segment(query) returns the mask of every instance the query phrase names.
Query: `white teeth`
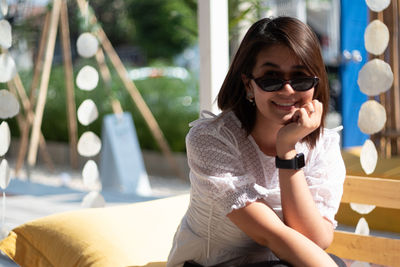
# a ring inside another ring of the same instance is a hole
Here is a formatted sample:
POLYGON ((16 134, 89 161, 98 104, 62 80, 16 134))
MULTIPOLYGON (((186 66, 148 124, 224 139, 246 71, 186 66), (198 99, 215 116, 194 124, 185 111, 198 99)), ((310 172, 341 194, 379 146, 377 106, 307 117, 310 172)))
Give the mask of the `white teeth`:
POLYGON ((293 103, 278 103, 274 102, 278 105, 281 106, 292 106, 295 104, 293 103))

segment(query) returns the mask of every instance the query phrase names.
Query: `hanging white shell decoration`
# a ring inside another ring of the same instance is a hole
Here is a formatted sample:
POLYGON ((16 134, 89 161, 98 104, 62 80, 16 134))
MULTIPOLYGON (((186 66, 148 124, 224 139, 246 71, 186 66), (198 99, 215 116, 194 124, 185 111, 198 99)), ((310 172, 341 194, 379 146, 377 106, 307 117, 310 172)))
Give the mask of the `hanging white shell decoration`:
POLYGON ((358 122, 358 126, 363 133, 371 135, 376 133, 382 130, 386 122, 386 113, 385 109, 381 104, 374 100, 369 100, 362 104, 359 113, 358 122))
POLYGON ((88 131, 83 133, 79 139, 77 146, 78 153, 82 156, 87 157, 91 157, 96 155, 100 152, 101 148, 101 141, 99 137, 94 133, 90 131, 88 131))
POLYGON ((370 232, 368 224, 366 220, 362 216, 358 222, 355 231, 356 234, 368 236, 370 232))
POLYGON ((13 79, 17 72, 16 67, 15 61, 13 59, 8 53, 4 53, 0 55, 0 82, 3 83, 10 81, 12 79, 13 79))
POLYGON ((4 18, 8 13, 8 5, 7 0, 1 0, 0 5, 1 12, 4 18))
POLYGON ((351 209, 355 211, 360 214, 368 214, 374 210, 376 206, 374 205, 361 204, 355 203, 350 203, 350 205, 351 209))
POLYGON ((380 21, 378 20, 373 20, 367 27, 364 34, 365 47, 368 52, 375 55, 379 55, 383 53, 386 49, 388 45, 389 41, 389 31, 386 25, 380 21))
POLYGON ((9 148, 11 140, 11 136, 9 127, 7 122, 3 121, 0 125, 0 157, 5 155, 7 152, 9 148))
POLYGON ((366 0, 366 3, 369 8, 370 9, 375 12, 379 12, 387 8, 390 4, 390 0, 366 0))
POLYGON ((99 44, 97 38, 92 34, 87 32, 82 34, 78 37, 77 44, 77 50, 79 55, 85 58, 89 58, 95 55, 98 49, 99 44))
POLYGON ((6 238, 9 234, 10 232, 7 226, 5 225, 3 225, 0 229, 0 238, 2 239, 6 238))
POLYGON ((372 266, 367 262, 355 261, 352 263, 351 263, 350 267, 368 267, 372 266))
POLYGON ((81 204, 83 208, 99 208, 104 207, 106 203, 103 197, 99 192, 93 191, 91 192, 89 192, 83 199, 81 204))
POLYGON ((90 188, 96 185, 96 183, 99 179, 99 171, 96 163, 92 160, 88 160, 84 166, 82 172, 83 182, 86 187, 90 188))
POLYGON ((83 90, 89 91, 93 90, 97 86, 99 79, 99 75, 96 69, 88 65, 85 65, 79 72, 76 79, 76 83, 79 88, 83 90))
POLYGON ((360 161, 362 168, 367 175, 373 173, 376 167, 378 159, 378 154, 374 144, 370 139, 366 140, 362 147, 360 157, 360 161))
POLYGON ((78 120, 82 125, 87 126, 98 118, 98 111, 95 103, 90 99, 87 99, 82 102, 77 111, 78 120))
POLYGON ((373 59, 365 64, 359 72, 358 78, 357 82, 362 92, 369 96, 375 96, 380 94, 389 90, 393 83, 393 73, 389 64, 379 59, 373 59))
POLYGON ((18 114, 20 107, 19 103, 15 96, 7 90, 3 89, 4 90, 0 90, 0 118, 3 119, 11 118, 18 114))
POLYGON ((5 159, 4 158, 1 162, 0 167, 0 186, 4 191, 8 186, 11 178, 10 173, 10 169, 8 163, 9 162, 5 159))
POLYGON ((6 20, 4 20, 4 19, 0 21, 0 37, 1 35, 0 41, 0 45, 2 48, 7 49, 11 47, 12 43, 12 38, 11 27, 10 23, 6 20))

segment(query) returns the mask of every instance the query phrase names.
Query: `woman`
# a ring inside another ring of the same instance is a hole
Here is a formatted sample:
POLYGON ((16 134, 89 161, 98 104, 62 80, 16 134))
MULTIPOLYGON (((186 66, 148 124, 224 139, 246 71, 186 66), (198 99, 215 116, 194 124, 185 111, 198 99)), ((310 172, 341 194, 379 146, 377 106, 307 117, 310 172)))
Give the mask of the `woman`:
MULTIPOLYGON (((218 96, 218 104, 222 112, 218 117, 204 118, 194 122, 186 139, 191 185, 191 200, 188 210, 177 231, 168 261, 168 266, 196 265, 212 266, 338 266, 324 250, 331 244, 336 223, 334 216, 339 206, 345 174, 345 169, 340 151, 339 136, 335 131, 322 128, 328 105, 328 83, 317 37, 309 27, 296 19, 286 16, 273 19, 263 19, 255 23, 246 34, 234 58, 218 96)), ((337 259, 339 265, 344 263, 337 259)))

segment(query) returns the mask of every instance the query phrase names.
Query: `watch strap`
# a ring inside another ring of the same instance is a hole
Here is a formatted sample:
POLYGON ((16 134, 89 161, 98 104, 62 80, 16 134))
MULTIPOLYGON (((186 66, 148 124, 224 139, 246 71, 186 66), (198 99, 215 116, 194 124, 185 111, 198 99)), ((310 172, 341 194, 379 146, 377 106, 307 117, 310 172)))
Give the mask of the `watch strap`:
POLYGON ((293 169, 297 170, 303 168, 305 165, 304 155, 303 153, 299 153, 293 158, 288 160, 280 159, 277 155, 275 159, 275 164, 276 168, 287 169, 293 169))

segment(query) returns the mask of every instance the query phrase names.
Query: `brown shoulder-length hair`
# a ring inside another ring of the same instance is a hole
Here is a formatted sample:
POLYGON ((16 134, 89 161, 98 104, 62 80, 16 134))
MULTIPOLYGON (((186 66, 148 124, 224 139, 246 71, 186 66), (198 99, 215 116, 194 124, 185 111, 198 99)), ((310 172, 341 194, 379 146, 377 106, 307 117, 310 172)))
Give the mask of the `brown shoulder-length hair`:
POLYGON ((242 74, 248 75, 252 73, 258 53, 265 48, 274 45, 285 45, 294 52, 310 73, 311 75, 319 77, 319 83, 315 88, 313 98, 318 100, 322 103, 324 108, 320 127, 302 140, 306 142, 310 148, 314 147, 324 126, 324 120, 327 112, 329 97, 327 75, 321 53, 319 42, 315 34, 310 27, 297 19, 289 17, 278 17, 273 19, 265 18, 258 21, 251 26, 241 43, 232 62, 226 77, 218 95, 218 106, 223 111, 232 110, 241 122, 248 135, 250 134, 254 126, 256 117, 256 107, 247 100, 245 86, 242 80, 242 74))

